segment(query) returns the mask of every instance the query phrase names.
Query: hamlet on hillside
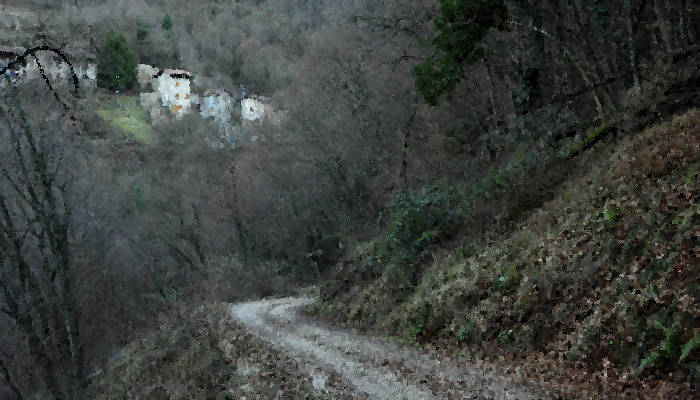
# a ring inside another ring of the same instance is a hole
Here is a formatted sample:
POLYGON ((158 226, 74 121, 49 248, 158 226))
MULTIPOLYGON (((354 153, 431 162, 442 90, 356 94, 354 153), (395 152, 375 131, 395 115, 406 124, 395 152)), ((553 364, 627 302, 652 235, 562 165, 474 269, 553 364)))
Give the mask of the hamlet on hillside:
MULTIPOLYGON (((159 68, 145 64, 139 64, 137 68, 137 84, 138 96, 141 107, 149 114, 152 124, 157 124, 170 117, 179 119, 188 114, 195 112, 203 118, 212 120, 217 126, 223 139, 233 145, 235 132, 246 132, 243 128, 254 122, 261 123, 266 119, 279 126, 284 114, 273 109, 269 98, 247 94, 244 90, 239 97, 219 88, 200 88, 197 92, 195 75, 183 69, 159 68), (240 103, 240 121, 243 125, 236 130, 231 123, 235 108, 234 103, 240 103)), ((78 79, 79 85, 84 88, 97 88, 96 82, 98 66, 94 49, 89 42, 76 40, 60 50, 70 61, 70 65, 56 53, 49 51, 39 51, 25 57, 26 48, 0 45, 0 69, 5 69, 4 75, 0 80, 0 89, 11 85, 20 85, 42 78, 41 71, 54 87, 72 83, 71 67, 78 79)))

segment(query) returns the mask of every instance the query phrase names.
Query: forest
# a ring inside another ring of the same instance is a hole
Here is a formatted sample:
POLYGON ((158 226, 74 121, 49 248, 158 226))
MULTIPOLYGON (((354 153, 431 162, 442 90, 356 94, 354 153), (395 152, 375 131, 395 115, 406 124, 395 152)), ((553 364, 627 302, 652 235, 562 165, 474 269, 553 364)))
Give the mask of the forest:
MULTIPOLYGON (((229 0, 0 0, 0 270, 0 399, 465 398, 456 378, 449 388, 403 374, 414 367, 367 364, 367 371, 384 368, 417 390, 372 392, 318 354, 305 359, 250 327, 275 318, 278 299, 297 298, 299 332, 308 321, 386 342, 439 359, 520 376, 514 382, 544 398, 695 398, 700 377, 700 261, 700 182, 700 7, 692 1, 636 0, 367 0, 345 1, 229 0), (232 104, 226 127, 197 113, 156 118, 144 102, 139 65, 191 74, 192 94, 226 93, 232 104), (251 122, 242 116, 241 105, 247 98, 264 100, 267 117, 251 122), (39 66, 33 79, 13 75, 25 61, 39 66), (323 378, 306 372, 312 359, 326 360, 323 378), (64 68, 49 74, 48 60, 64 68), (95 78, 87 78, 90 64, 97 66, 95 78)), ((502 398, 479 391, 475 398, 502 398)))

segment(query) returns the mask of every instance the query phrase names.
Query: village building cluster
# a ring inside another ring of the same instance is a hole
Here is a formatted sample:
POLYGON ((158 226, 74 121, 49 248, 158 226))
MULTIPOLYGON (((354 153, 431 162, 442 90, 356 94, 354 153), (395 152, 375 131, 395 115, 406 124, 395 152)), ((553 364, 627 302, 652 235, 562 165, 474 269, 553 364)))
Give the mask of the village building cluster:
MULTIPOLYGON (((246 127, 255 122, 259 123, 266 119, 279 126, 282 120, 283 114, 274 110, 271 105, 271 99, 260 96, 249 97, 247 92, 242 87, 240 99, 221 89, 207 89, 200 93, 195 93, 196 80, 193 74, 187 71, 178 69, 161 69, 145 64, 139 64, 137 72, 138 85, 142 91, 139 96, 141 106, 149 112, 153 123, 157 123, 170 115, 179 118, 192 112, 197 113, 203 118, 213 120, 218 126, 222 141, 233 145, 236 139, 240 139, 246 135, 246 127), (240 101, 242 126, 236 127, 231 124, 235 104, 240 101)), ((255 135, 250 139, 255 142, 255 135)))
MULTIPOLYGON (((210 118, 223 125, 230 122, 233 111, 234 97, 225 91, 220 89, 215 90, 207 89, 201 95, 194 93, 192 89, 194 78, 193 74, 185 70, 167 69, 162 70, 145 64, 139 64, 137 74, 139 86, 144 91, 140 95, 144 107, 156 114, 162 110, 154 110, 154 99, 159 98, 161 105, 176 117, 180 117, 189 113, 194 109, 204 118, 210 118)), ((261 98, 248 98, 247 93, 243 90, 241 101, 241 116, 244 121, 262 121, 265 115, 265 102, 269 103, 269 99, 261 98)))
MULTIPOLYGON (((163 69, 140 63, 137 68, 137 75, 140 105, 150 114, 152 124, 158 124, 170 115, 178 119, 193 112, 198 114, 203 118, 212 120, 218 126, 222 142, 234 143, 234 137, 241 138, 252 123, 260 123, 266 118, 278 126, 281 122, 283 114, 272 109, 270 98, 259 96, 250 96, 242 86, 240 97, 220 89, 207 89, 200 93, 194 93, 195 79, 193 73, 180 69, 163 69), (231 122, 234 112, 236 103, 240 103, 240 114, 241 126, 234 127, 231 122)), ((73 80, 69 65, 59 56, 49 51, 40 51, 18 63, 13 64, 0 79, 0 89, 10 84, 21 84, 41 78, 40 65, 52 85, 70 84, 73 80)), ((93 46, 89 43, 76 42, 61 50, 72 63, 73 71, 77 76, 81 87, 96 87, 97 67, 93 46)), ((0 69, 5 68, 12 61, 25 54, 26 49, 21 47, 0 46, 0 69)))

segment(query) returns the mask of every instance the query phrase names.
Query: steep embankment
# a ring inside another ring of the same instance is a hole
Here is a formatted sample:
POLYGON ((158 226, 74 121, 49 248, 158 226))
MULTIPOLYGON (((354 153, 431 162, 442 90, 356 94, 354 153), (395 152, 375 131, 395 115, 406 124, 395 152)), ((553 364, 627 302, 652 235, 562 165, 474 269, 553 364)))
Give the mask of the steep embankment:
POLYGON ((321 303, 309 311, 342 324, 441 347, 444 353, 500 360, 539 380, 548 381, 560 388, 573 387, 579 398, 640 396, 654 398, 690 398, 699 378, 700 286, 698 279, 698 252, 700 248, 700 205, 697 200, 700 170, 700 113, 697 109, 617 142, 599 142, 576 158, 571 168, 580 174, 554 189, 557 198, 515 221, 510 228, 486 235, 485 241, 468 241, 458 232, 445 236, 441 225, 430 231, 413 233, 417 243, 426 238, 452 238, 421 249, 419 256, 388 254, 406 250, 389 242, 403 240, 394 227, 466 212, 442 190, 440 198, 432 192, 417 197, 415 208, 392 214, 392 221, 376 241, 360 246, 338 266, 334 277, 322 288, 321 303), (414 214, 431 202, 444 207, 441 214, 432 209, 424 219, 414 214))

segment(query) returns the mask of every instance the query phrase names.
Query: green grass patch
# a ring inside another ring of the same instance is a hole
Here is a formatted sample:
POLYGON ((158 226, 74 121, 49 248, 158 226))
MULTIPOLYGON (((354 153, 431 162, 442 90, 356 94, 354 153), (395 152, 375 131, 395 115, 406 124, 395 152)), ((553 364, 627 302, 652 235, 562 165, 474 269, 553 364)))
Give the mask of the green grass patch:
POLYGON ((139 105, 137 96, 122 95, 119 99, 119 105, 116 100, 102 103, 97 111, 99 116, 113 127, 131 136, 139 142, 145 144, 151 144, 153 140, 151 125, 148 123, 146 111, 139 105))

